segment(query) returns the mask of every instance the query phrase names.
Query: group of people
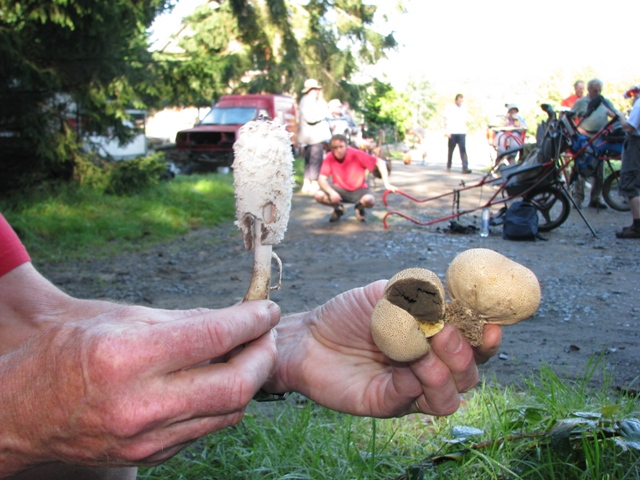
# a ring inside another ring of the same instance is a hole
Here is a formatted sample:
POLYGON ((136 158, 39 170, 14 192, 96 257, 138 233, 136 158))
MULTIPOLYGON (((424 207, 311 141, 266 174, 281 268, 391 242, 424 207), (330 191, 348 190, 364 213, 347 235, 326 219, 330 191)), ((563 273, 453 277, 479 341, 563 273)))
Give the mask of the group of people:
POLYGON ((356 218, 363 223, 366 219, 366 210, 374 207, 375 199, 367 182, 367 172, 378 172, 386 190, 396 191, 396 187, 390 183, 386 162, 381 158, 351 146, 346 134, 353 123, 345 104, 336 99, 332 100, 327 104, 323 98, 321 85, 316 79, 309 79, 305 81, 299 105, 299 120, 298 141, 305 149, 304 158, 305 162, 304 181, 301 192, 314 195, 316 201, 333 209, 329 222, 337 222, 346 212, 345 203, 353 204, 356 218))
MULTIPOLYGON (((634 86, 624 93, 624 97, 633 101, 628 120, 624 113, 618 111, 608 99, 602 96, 603 83, 600 79, 594 78, 589 81, 586 86, 587 95, 584 95, 585 85, 581 80, 575 82, 573 94, 562 101, 562 106, 570 109, 575 114, 574 119, 578 130, 582 135, 591 136, 606 126, 610 119, 617 119, 626 134, 622 154, 622 163, 619 183, 619 194, 628 199, 632 217, 632 225, 624 228, 616 233, 617 238, 640 238, 640 102, 637 101, 640 96, 640 86, 634 86)), ((592 184, 588 206, 597 209, 605 209, 608 207, 600 200, 604 178, 604 162, 599 162, 592 176, 592 184)), ((584 199, 585 179, 574 170, 571 188, 572 195, 579 206, 584 199)))

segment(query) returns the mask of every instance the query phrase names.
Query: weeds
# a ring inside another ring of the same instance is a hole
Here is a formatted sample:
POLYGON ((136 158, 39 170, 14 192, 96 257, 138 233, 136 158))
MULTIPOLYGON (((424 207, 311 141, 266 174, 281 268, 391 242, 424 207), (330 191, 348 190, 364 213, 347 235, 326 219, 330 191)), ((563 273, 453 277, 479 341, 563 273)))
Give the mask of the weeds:
POLYGON ((638 397, 622 396, 611 398, 609 385, 591 392, 588 380, 597 369, 606 369, 602 357, 594 357, 586 367, 584 377, 570 383, 545 366, 518 391, 510 387, 494 387, 485 382, 468 396, 459 412, 449 417, 440 418, 412 415, 399 419, 378 420, 338 414, 302 399, 269 406, 251 403, 244 421, 237 426, 208 436, 161 466, 140 470, 139 478, 151 480, 162 479, 322 479, 343 480, 358 479, 419 480, 442 479, 632 479, 640 477, 640 422, 638 418, 638 397))

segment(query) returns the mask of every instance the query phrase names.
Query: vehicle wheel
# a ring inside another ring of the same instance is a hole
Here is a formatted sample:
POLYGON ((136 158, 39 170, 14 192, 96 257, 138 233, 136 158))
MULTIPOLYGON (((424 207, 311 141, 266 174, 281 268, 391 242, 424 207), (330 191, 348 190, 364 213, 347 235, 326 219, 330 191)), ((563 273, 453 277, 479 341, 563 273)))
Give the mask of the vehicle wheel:
POLYGON ((547 186, 536 190, 524 196, 523 199, 533 204, 537 210, 539 219, 538 228, 540 232, 548 232, 558 227, 564 223, 570 214, 570 200, 562 190, 552 186, 547 186))
POLYGON ((603 184, 602 194, 605 201, 611 208, 618 211, 625 212, 630 210, 628 199, 622 196, 618 192, 618 184, 620 175, 620 171, 613 171, 605 180, 603 184))

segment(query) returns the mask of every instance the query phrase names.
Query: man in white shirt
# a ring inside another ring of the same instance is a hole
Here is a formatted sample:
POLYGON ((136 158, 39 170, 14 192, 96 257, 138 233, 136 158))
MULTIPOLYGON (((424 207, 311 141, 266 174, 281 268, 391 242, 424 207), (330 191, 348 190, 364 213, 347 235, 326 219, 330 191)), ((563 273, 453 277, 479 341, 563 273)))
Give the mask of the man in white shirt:
POLYGON ((466 108, 463 104, 463 95, 458 93, 455 97, 455 103, 447 106, 445 110, 445 134, 448 139, 447 173, 451 171, 452 159, 456 144, 458 147, 462 165, 462 173, 466 174, 472 172, 468 167, 468 159, 466 151, 466 137, 468 117, 468 113, 466 108))

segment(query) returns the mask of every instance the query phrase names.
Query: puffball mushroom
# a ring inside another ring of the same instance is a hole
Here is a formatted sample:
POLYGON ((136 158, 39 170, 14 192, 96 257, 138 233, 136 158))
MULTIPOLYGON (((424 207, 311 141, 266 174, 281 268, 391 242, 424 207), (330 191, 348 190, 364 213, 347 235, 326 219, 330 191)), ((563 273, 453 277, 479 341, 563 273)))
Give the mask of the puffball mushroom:
POLYGON ((391 278, 373 312, 371 320, 371 332, 375 343, 385 355, 394 360, 405 362, 414 360, 427 353, 430 347, 427 338, 433 336, 444 327, 445 301, 445 291, 441 281, 436 274, 426 269, 412 268, 399 272, 391 278))
POLYGON ((234 160, 233 165, 236 202, 236 224, 243 233, 244 243, 247 250, 254 249, 254 260, 253 271, 249 287, 243 301, 262 299, 269 299, 269 290, 279 288, 279 284, 275 287, 271 287, 271 258, 277 261, 281 277, 282 267, 278 257, 272 250, 272 245, 278 244, 284 237, 288 223, 293 191, 293 160, 291 136, 281 123, 260 119, 247 123, 239 129, 238 137, 234 145, 234 160))
POLYGON ((490 249, 479 248, 467 250, 456 256, 449 266, 446 276, 447 291, 452 301, 447 305, 446 322, 456 324, 470 341, 471 345, 480 345, 482 336, 482 324, 487 323, 502 325, 511 325, 528 318, 534 314, 538 308, 541 300, 541 289, 537 278, 531 270, 490 249))
POLYGON ((446 322, 456 326, 473 346, 481 345, 483 327, 485 323, 509 325, 530 317, 539 307, 541 296, 539 282, 531 270, 494 251, 487 249, 470 249, 458 255, 449 266, 446 275, 447 292, 452 300, 446 303, 443 284, 436 274, 426 269, 412 268, 401 271, 391 278, 373 312, 371 320, 371 332, 375 343, 386 356, 395 361, 407 362, 415 360, 428 352, 430 348, 428 339, 441 330, 446 322))

